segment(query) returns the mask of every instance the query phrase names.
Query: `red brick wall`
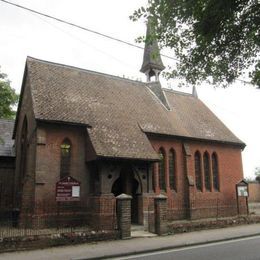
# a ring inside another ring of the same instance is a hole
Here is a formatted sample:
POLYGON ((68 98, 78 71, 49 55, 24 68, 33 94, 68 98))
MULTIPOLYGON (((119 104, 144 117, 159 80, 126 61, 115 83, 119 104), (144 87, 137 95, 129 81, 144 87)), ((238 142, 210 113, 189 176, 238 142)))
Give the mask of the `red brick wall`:
MULTIPOLYGON (((86 131, 85 127, 51 124, 44 124, 40 123, 37 129, 37 140, 36 163, 36 183, 35 200, 36 204, 43 204, 48 207, 52 208, 56 206, 55 194, 56 182, 60 180, 61 145, 65 138, 69 139, 71 143, 70 175, 81 183, 80 195, 82 202, 86 201, 87 195, 89 191, 89 173, 85 162, 86 158, 85 149, 86 131)), ((71 203, 60 203, 68 205, 71 203)))
MULTIPOLYGON (((172 220, 190 217, 194 218, 222 216, 229 215, 233 215, 237 213, 237 206, 235 185, 243 179, 242 163, 241 154, 241 149, 238 147, 222 144, 191 141, 185 143, 189 146, 190 154, 188 168, 185 164, 185 155, 183 147, 183 142, 177 139, 168 139, 156 137, 150 137, 151 142, 155 150, 158 151, 161 147, 165 150, 167 158, 169 150, 173 148, 176 154, 177 190, 178 191, 170 190, 168 179, 168 167, 166 164, 166 183, 167 189, 166 193, 168 197, 168 219, 172 220), (193 179, 195 182, 194 155, 196 151, 199 151, 202 157, 204 152, 208 152, 211 156, 214 151, 217 154, 219 171, 219 181, 220 191, 215 191, 212 187, 211 191, 206 191, 204 183, 203 170, 203 164, 202 167, 202 180, 203 186, 202 191, 197 191, 196 186, 188 186, 187 175, 188 173, 193 179), (192 216, 190 214, 189 208, 191 208, 192 216)), ((155 177, 156 183, 155 192, 160 194, 160 190, 158 186, 158 172, 155 164, 155 177)))
POLYGON ((35 165, 36 143, 36 133, 35 135, 36 123, 32 107, 32 99, 30 89, 29 79, 26 77, 23 93, 21 93, 17 116, 15 141, 16 155, 15 178, 15 189, 14 193, 15 201, 15 207, 20 207, 22 213, 24 210, 32 212, 33 211, 34 191, 35 165), (25 177, 22 182, 22 187, 19 183, 19 177, 21 173, 20 164, 21 166, 21 135, 23 124, 25 117, 27 120, 28 127, 27 140, 27 153, 26 168, 25 177), (22 194, 21 201, 19 198, 19 194, 22 194))
POLYGON ((89 225, 95 230, 111 230, 116 229, 117 225, 116 206, 116 199, 113 194, 100 194, 99 196, 91 194, 88 196, 87 203, 87 220, 89 225))
MULTIPOLYGON (((165 152, 167 158, 170 149, 174 148, 176 157, 176 166, 177 182, 176 186, 178 191, 170 190, 169 186, 168 177, 168 166, 166 163, 166 185, 168 200, 167 199, 169 211, 169 219, 181 219, 186 217, 187 197, 187 185, 186 180, 184 160, 182 142, 178 140, 169 140, 160 138, 156 139, 154 137, 151 141, 153 147, 157 152, 162 147, 165 152)), ((158 194, 160 193, 159 184, 159 177, 157 172, 156 174, 157 164, 154 165, 155 170, 155 174, 154 179, 155 183, 155 193, 158 194)))

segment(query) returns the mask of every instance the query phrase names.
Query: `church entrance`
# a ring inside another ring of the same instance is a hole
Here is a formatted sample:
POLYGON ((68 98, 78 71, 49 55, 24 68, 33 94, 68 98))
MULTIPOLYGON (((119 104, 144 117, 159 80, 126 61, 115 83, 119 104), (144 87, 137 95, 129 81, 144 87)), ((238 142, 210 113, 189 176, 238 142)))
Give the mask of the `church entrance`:
POLYGON ((136 179, 133 172, 132 168, 129 166, 130 167, 126 167, 121 170, 119 178, 115 181, 112 187, 112 193, 113 193, 115 197, 123 193, 127 194, 132 196, 131 205, 131 222, 137 224, 138 222, 138 193, 139 183, 136 179))

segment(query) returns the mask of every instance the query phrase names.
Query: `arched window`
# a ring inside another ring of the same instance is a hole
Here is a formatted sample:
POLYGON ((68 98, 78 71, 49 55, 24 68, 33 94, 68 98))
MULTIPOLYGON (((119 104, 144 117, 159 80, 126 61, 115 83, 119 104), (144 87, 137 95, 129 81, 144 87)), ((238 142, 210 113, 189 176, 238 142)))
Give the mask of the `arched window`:
POLYGON ((213 153, 212 158, 212 164, 213 180, 213 186, 215 190, 219 191, 219 178, 218 165, 218 161, 216 153, 213 153))
POLYGON ((172 148, 169 152, 169 179, 170 189, 174 189, 176 192, 176 159, 175 152, 172 148))
POLYGON ((209 191, 211 190, 211 186, 210 171, 209 155, 206 151, 203 156, 204 172, 204 181, 206 190, 209 191))
POLYGON ((158 167, 159 165, 158 169, 159 168, 158 170, 159 174, 159 185, 160 189, 165 191, 166 190, 165 173, 165 153, 163 149, 160 149, 159 152, 160 161, 158 167))
POLYGON ((202 190, 202 186, 201 169, 201 157, 199 152, 197 151, 195 154, 195 176, 196 186, 197 190, 203 191, 202 190))
POLYGON ((69 139, 65 139, 61 145, 60 147, 61 151, 60 171, 60 179, 64 178, 65 177, 70 175, 70 170, 71 152, 71 143, 69 139))

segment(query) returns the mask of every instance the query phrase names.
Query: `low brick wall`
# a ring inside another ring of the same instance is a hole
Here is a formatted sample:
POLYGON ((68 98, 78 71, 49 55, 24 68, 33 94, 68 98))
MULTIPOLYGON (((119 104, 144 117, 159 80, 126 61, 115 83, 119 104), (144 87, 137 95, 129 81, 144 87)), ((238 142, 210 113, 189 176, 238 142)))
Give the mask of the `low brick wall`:
POLYGON ((119 239, 119 231, 90 231, 88 232, 72 232, 59 234, 45 235, 40 235, 20 237, 8 237, 0 239, 0 252, 7 252, 20 250, 33 249, 52 247, 56 246, 69 245, 84 243, 97 241, 110 240, 114 240, 119 239))
MULTIPOLYGON (((31 235, 12 237, 5 237, 0 239, 0 252, 7 252, 21 250, 44 248, 58 246, 67 245, 71 245, 83 243, 88 243, 98 241, 116 240, 121 238, 121 234, 119 230, 108 230, 96 231, 91 230, 87 231, 80 231, 49 234, 47 235, 31 235)), ((229 218, 209 219, 195 220, 188 220, 168 222, 167 225, 167 234, 173 234, 189 232, 208 229, 212 229, 223 228, 233 226, 249 224, 260 223, 260 215, 251 215, 247 216, 244 216, 229 218)))
POLYGON ((260 216, 258 215, 248 215, 250 216, 245 216, 225 218, 213 219, 208 219, 192 221, 176 221, 169 223, 168 224, 168 230, 169 234, 182 233, 195 231, 209 229, 223 228, 233 226, 248 224, 260 223, 260 216))

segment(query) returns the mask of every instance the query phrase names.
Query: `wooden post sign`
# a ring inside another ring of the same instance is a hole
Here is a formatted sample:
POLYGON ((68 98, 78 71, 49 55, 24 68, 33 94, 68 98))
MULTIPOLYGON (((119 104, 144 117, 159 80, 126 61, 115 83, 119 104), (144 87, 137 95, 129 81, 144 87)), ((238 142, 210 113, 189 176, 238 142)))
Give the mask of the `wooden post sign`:
POLYGON ((70 176, 67 176, 56 183, 56 201, 59 202, 64 202, 69 201, 67 202, 74 201, 80 201, 80 182, 70 176))
POLYGON ((245 198, 246 208, 247 212, 247 216, 249 214, 248 201, 249 192, 248 191, 248 183, 244 180, 243 180, 236 184, 237 203, 238 216, 240 213, 239 198, 245 198))
POLYGON ((237 192, 237 196, 240 197, 248 197, 249 193, 248 195, 248 183, 246 181, 242 180, 242 181, 237 184, 236 183, 237 192))

